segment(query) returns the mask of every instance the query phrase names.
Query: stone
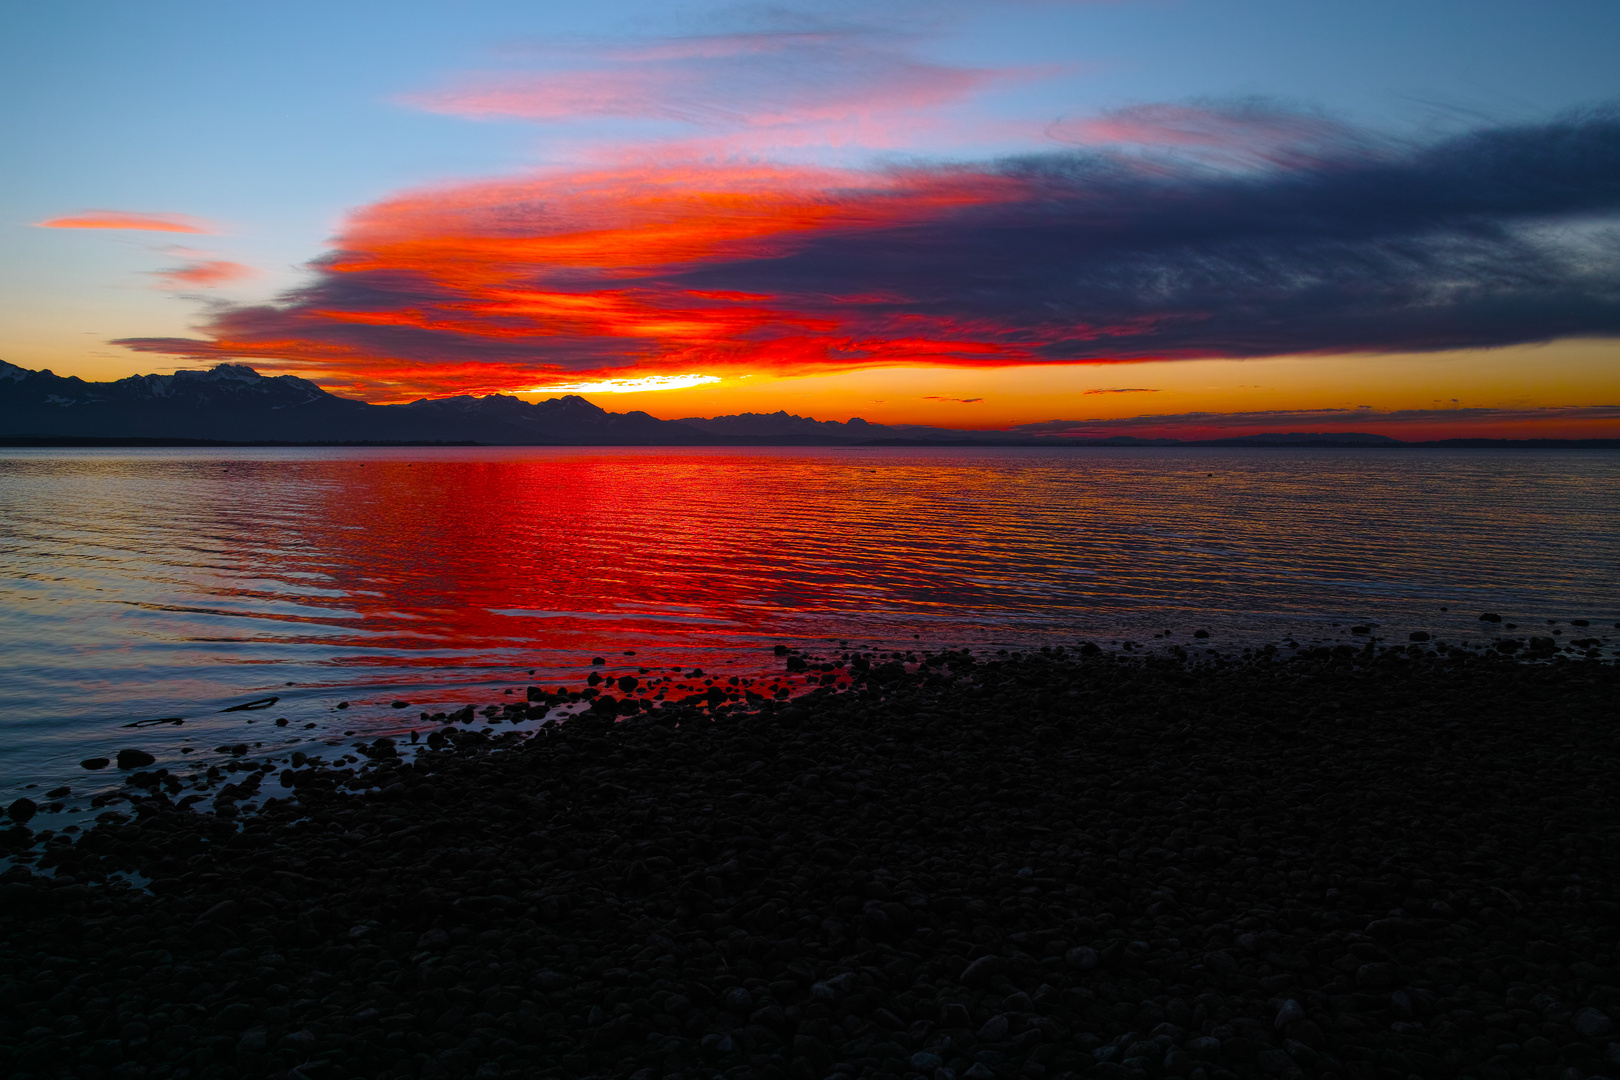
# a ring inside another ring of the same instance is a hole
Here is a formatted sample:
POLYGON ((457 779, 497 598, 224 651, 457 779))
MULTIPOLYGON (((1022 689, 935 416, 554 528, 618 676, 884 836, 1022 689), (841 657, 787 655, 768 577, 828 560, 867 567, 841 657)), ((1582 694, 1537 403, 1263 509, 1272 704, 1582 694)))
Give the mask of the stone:
POLYGON ((1364 988, 1375 989, 1391 986, 1395 981, 1395 972, 1394 965, 1388 962, 1371 962, 1359 966, 1356 972, 1356 984, 1364 988))
POLYGON ((1274 1021, 1274 1027, 1278 1030, 1284 1030, 1291 1024, 1304 1019, 1306 1015, 1304 1010, 1300 1003, 1293 999, 1287 999, 1277 1011, 1274 1021))
POLYGON ((1097 967, 1099 960, 1096 950, 1088 946, 1076 946, 1068 950, 1065 954, 1065 961, 1069 966, 1081 970, 1088 970, 1097 967))
POLYGON ((6 812, 9 817, 20 824, 25 824, 35 816, 38 810, 37 804, 25 796, 17 799, 9 805, 6 812))
POLYGON ((1594 1039, 1609 1034, 1615 1027, 1609 1016, 1595 1008, 1587 1007, 1578 1011, 1571 1020, 1571 1026, 1584 1038, 1594 1039))
POLYGON ((154 756, 142 750, 136 749, 125 749, 117 752, 116 759, 118 769, 137 769, 152 765, 156 760, 154 756))
POLYGON ((981 957, 968 964, 959 978, 959 982, 971 987, 985 984, 996 974, 1000 972, 1004 965, 1002 958, 993 954, 981 957))
POLYGON ((1293 1060, 1284 1050, 1273 1047, 1262 1047, 1254 1053, 1253 1060, 1260 1070, 1268 1075, 1283 1076, 1300 1076, 1301 1072, 1293 1060))
POLYGON ((1197 1037, 1187 1040, 1184 1046, 1188 1053, 1207 1059, 1215 1059, 1220 1055, 1221 1043, 1219 1039, 1207 1035, 1197 1037))
POLYGON ((419 752, 383 741, 273 759, 297 785, 261 814, 248 809, 265 767, 243 754, 186 780, 151 767, 60 833, 0 829, 12 865, 0 872, 0 926, 11 965, 0 976, 10 1061, 45 1062, 68 1042, 104 1073, 125 1059, 122 1025, 146 1024, 143 1065, 319 1080, 406 1070, 424 1080, 562 1069, 561 1076, 893 1079, 1066 1080, 1115 1077, 1474 1076, 1599 1074, 1612 1024, 1606 929, 1619 924, 1608 845, 1592 843, 1620 809, 1601 764, 1620 750, 1610 719, 1620 671, 1607 663, 1516 665, 1478 649, 1326 650, 1258 659, 1100 654, 1070 651, 845 653, 842 671, 807 647, 806 669, 840 681, 782 704, 755 696, 572 716, 535 735, 434 725, 419 752), (173 811, 158 801, 194 784, 190 798, 241 806, 236 819, 173 811), (1556 717, 1553 738, 1523 740, 1524 714, 1556 717))
POLYGON ((710 1033, 702 1037, 701 1047, 706 1056, 712 1059, 723 1057, 735 1053, 737 1049, 736 1044, 730 1035, 719 1033, 710 1033))
POLYGON ((236 918, 242 907, 241 903, 233 899, 226 899, 214 905, 198 916, 198 922, 228 922, 236 918))
POLYGON ((1326 1040, 1322 1031, 1315 1023, 1308 1019, 1304 1019, 1289 1024, 1285 1029, 1285 1033, 1290 1040, 1301 1043, 1314 1049, 1323 1049, 1326 1045, 1326 1040))
POLYGON ((1321 1061, 1321 1056, 1313 1046, 1294 1039, 1287 1039, 1284 1043, 1284 1051, 1301 1067, 1308 1070, 1315 1069, 1321 1061))
POLYGON ((82 760, 80 763, 81 767, 88 770, 97 770, 105 768, 111 763, 109 758, 103 757, 92 757, 82 760))

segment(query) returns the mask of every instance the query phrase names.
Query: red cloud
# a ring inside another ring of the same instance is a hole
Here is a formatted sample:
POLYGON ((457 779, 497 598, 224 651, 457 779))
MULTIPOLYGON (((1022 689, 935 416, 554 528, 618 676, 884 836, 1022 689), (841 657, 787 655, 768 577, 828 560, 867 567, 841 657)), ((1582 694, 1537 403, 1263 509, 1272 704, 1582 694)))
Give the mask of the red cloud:
POLYGON ((88 211, 80 214, 52 219, 36 223, 38 227, 52 228, 129 230, 205 234, 215 231, 207 223, 195 218, 171 214, 153 214, 119 211, 88 211))
POLYGON ((248 358, 325 377, 374 400, 525 388, 569 376, 820 372, 909 363, 989 365, 1468 348, 1585 335, 1620 335, 1620 294, 1613 289, 1620 250, 1585 243, 1582 232, 1524 231, 1519 223, 1620 212, 1620 120, 1603 115, 1532 127, 1490 129, 1407 152, 1362 156, 1356 143, 1339 155, 1235 172, 1167 160, 1148 165, 1071 152, 979 166, 875 172, 757 165, 623 167, 433 189, 386 200, 355 215, 309 283, 271 305, 223 307, 206 324, 208 340, 130 339, 128 347, 204 360, 248 358))
POLYGON ((154 272, 172 286, 188 286, 211 287, 252 276, 256 273, 251 267, 225 260, 201 260, 176 267, 154 272))
MULTIPOLYGON (((948 210, 995 199, 1002 185, 980 175, 890 176, 754 165, 732 168, 601 171, 425 191, 379 204, 359 213, 321 266, 321 280, 286 306, 231 308, 209 323, 214 342, 136 339, 130 347, 200 358, 253 358, 320 373, 342 372, 349 388, 378 399, 408 394, 507 390, 560 374, 699 370, 709 372, 826 370, 886 363, 965 360, 1012 363, 1031 359, 1027 348, 1007 350, 955 328, 950 319, 906 314, 860 330, 834 311, 799 308, 778 294, 687 286, 670 279, 685 269, 791 253, 809 236, 918 224, 948 210)), ((832 297, 831 308, 855 309, 896 299, 876 295, 832 297)))

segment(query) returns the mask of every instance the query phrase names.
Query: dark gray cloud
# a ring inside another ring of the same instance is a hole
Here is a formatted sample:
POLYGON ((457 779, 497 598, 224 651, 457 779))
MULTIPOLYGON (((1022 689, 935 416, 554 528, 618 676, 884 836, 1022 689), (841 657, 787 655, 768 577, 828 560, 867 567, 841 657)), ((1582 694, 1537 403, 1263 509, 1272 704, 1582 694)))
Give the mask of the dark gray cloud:
POLYGON ((1309 152, 1269 168, 1224 171, 1174 153, 1125 156, 1076 151, 1006 161, 977 175, 1016 183, 1020 197, 968 207, 946 218, 887 229, 845 231, 822 236, 779 258, 706 266, 679 279, 695 286, 749 288, 808 299, 866 293, 894 296, 891 305, 869 305, 867 314, 926 315, 994 327, 999 341, 1026 340, 1043 358, 1072 359, 1156 356, 1251 356, 1351 350, 1399 351, 1497 345, 1620 331, 1620 117, 1602 109, 1543 124, 1482 130, 1420 147, 1381 142, 1365 134, 1317 128, 1309 152))

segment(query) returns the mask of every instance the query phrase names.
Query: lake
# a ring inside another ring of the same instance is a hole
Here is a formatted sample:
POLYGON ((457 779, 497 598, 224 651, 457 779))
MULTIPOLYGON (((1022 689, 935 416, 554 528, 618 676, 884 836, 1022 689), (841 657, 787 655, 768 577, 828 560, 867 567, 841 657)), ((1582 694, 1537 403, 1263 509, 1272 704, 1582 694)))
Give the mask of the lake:
POLYGON ((980 651, 1080 644, 1233 651, 1270 642, 1352 641, 1352 623, 1399 643, 1413 630, 1477 644, 1495 630, 1477 617, 1495 611, 1529 631, 1579 636, 1574 617, 1611 639, 1620 613, 1620 453, 1298 449, 894 449, 400 448, 396 449, 0 450, 0 795, 71 781, 77 795, 118 783, 114 770, 87 774, 76 762, 128 746, 149 750, 165 765, 208 761, 216 744, 252 738, 261 752, 406 731, 421 711, 512 700, 528 684, 580 686, 591 670, 690 687, 735 675, 788 686, 775 644, 822 654, 966 646, 980 651), (227 706, 275 695, 272 709, 223 714, 227 706), (124 728, 174 716, 186 723, 124 728))

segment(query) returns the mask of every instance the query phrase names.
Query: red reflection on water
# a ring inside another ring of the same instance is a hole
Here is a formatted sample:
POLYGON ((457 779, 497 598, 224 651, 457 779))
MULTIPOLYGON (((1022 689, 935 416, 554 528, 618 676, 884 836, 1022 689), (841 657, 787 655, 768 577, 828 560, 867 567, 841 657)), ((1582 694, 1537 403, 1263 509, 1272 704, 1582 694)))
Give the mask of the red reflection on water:
MULTIPOLYGON (((1352 622, 1371 622, 1394 641, 1419 628, 1453 641, 1478 637, 1480 609, 1605 625, 1620 617, 1612 567, 1619 556, 1620 458, 1599 453, 1528 456, 1465 452, 697 450, 469 449, 18 452, 0 456, 0 626, 7 664, 0 686, 0 764, 14 783, 61 782, 90 754, 137 744, 177 767, 193 751, 246 739, 283 751, 418 726, 417 716, 472 702, 521 700, 525 683, 577 688, 591 670, 638 677, 651 695, 702 691, 709 677, 753 679, 756 693, 787 685, 777 642, 820 654, 927 646, 1023 647, 1117 638, 1201 648, 1295 636, 1306 642, 1340 638, 1352 622), (277 695, 274 714, 220 712, 227 704, 277 695), (184 726, 125 731, 129 721, 184 715, 184 726)), ((793 676, 799 690, 820 671, 793 676)))
POLYGON ((1598 614, 1612 604, 1614 458, 1596 455, 1530 459, 1460 453, 1145 451, 668 450, 664 449, 497 449, 184 452, 19 459, 0 470, 8 567, 22 586, 1 616, 16 693, 0 700, 31 712, 82 707, 89 695, 125 711, 141 692, 151 704, 295 688, 511 682, 532 667, 538 680, 576 682, 596 654, 623 668, 774 663, 771 644, 861 647, 1019 645, 1210 630, 1253 634, 1300 633, 1342 618, 1435 629, 1435 614, 1463 586, 1489 606, 1598 614))
POLYGON ((805 633, 804 615, 883 605, 871 592, 903 565, 860 566, 859 539, 882 533, 893 556, 894 499, 854 480, 848 462, 684 453, 555 453, 504 460, 374 460, 327 463, 319 473, 319 510, 309 528, 334 595, 324 600, 337 622, 361 633, 350 643, 384 651, 371 662, 435 667, 527 649, 593 651, 662 647, 690 654, 759 646, 764 639, 805 633))

